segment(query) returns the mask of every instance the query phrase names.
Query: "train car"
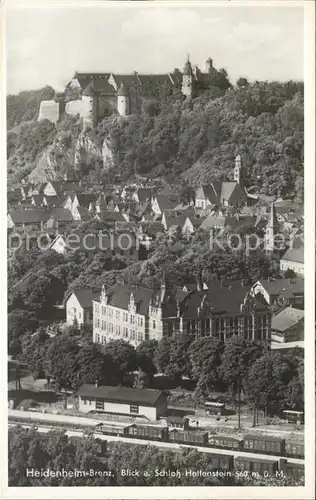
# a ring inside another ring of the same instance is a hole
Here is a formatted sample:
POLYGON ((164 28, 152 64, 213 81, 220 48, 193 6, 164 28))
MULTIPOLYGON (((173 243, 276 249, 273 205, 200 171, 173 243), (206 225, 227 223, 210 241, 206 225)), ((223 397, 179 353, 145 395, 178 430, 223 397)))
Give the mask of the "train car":
POLYGON ((244 437, 244 442, 243 447, 244 451, 259 452, 263 452, 267 454, 272 454, 285 455, 285 439, 272 436, 267 436, 251 435, 249 434, 244 437))
POLYGON ((296 480, 299 480, 305 477, 305 469, 304 465, 301 464, 289 463, 287 461, 282 469, 287 477, 290 477, 296 480))
POLYGON ((243 440, 239 438, 233 437, 229 435, 224 435, 220 434, 218 435, 209 435, 209 439, 208 440, 209 446, 216 448, 223 448, 237 450, 241 450, 243 446, 243 440))
POLYGON ((234 457, 231 455, 215 454, 211 454, 210 456, 212 469, 221 470, 232 471, 234 468, 234 457))
POLYGON ((289 457, 298 458, 304 458, 305 454, 304 453, 304 441, 287 440, 285 444, 285 455, 289 457))
POLYGON ((208 443, 208 432, 202 431, 191 430, 182 431, 178 430, 174 430, 170 432, 170 441, 187 444, 193 444, 197 446, 206 446, 208 443))
POLYGON ((95 432, 98 433, 102 434, 120 436, 127 435, 128 433, 128 429, 130 425, 123 424, 119 425, 120 424, 115 424, 115 425, 109 422, 101 422, 95 425, 95 432))
POLYGON ((266 473, 270 475, 274 475, 278 469, 278 461, 265 459, 252 458, 237 456, 234 464, 236 469, 239 470, 251 472, 257 472, 262 475, 266 473))
POLYGON ((144 424, 133 424, 128 428, 127 433, 129 436, 136 437, 142 439, 156 440, 163 441, 168 441, 168 427, 152 426, 144 424))

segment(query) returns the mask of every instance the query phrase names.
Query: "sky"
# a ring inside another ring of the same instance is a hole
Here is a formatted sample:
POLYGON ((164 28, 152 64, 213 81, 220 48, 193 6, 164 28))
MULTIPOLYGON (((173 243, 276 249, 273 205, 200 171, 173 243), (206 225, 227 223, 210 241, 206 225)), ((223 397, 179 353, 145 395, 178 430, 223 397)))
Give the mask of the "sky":
POLYGON ((189 52, 191 64, 198 64, 203 71, 205 62, 210 56, 216 68, 225 68, 233 82, 242 75, 250 80, 276 80, 303 79, 303 57, 304 15, 302 7, 239 7, 220 7, 212 5, 168 6, 127 2, 123 5, 110 2, 106 6, 74 7, 56 5, 24 8, 13 6, 7 9, 6 35, 7 71, 7 93, 17 93, 23 90, 36 89, 49 85, 60 91, 77 71, 129 73, 134 71, 149 73, 170 72, 176 67, 182 69, 189 52))

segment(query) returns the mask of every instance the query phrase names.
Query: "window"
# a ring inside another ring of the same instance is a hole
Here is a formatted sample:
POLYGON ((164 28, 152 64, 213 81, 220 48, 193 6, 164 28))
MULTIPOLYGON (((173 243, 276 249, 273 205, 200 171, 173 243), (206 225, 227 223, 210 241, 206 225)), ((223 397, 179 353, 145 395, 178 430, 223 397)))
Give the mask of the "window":
POLYGON ((139 326, 143 326, 143 319, 144 318, 140 317, 138 319, 138 324, 139 326))
POLYGON ((120 319, 120 311, 116 311, 116 319, 120 319))
POLYGON ((97 337, 97 343, 100 343, 100 336, 98 333, 96 339, 97 337))
POLYGON ((96 399, 96 410, 104 410, 104 400, 102 399, 96 399))
POLYGON ((128 321, 128 314, 126 313, 124 313, 124 321, 128 321))
POLYGON ((135 340, 136 338, 136 334, 135 330, 132 330, 132 340, 135 340))
POLYGON ((113 324, 111 323, 109 323, 109 332, 112 333, 113 333, 114 327, 113 329, 113 324))
POLYGON ((109 308, 109 316, 112 317, 113 317, 113 310, 109 308))
POLYGON ((116 329, 116 334, 119 335, 120 335, 120 328, 117 324, 116 329))
POLYGON ((156 322, 157 321, 153 320, 153 329, 157 328, 156 327, 156 322))
POLYGON ((134 414, 138 414, 139 412, 139 406, 137 405, 130 405, 130 413, 134 414))
POLYGON ((84 405, 87 405, 87 401, 88 400, 84 399, 83 400, 84 405))

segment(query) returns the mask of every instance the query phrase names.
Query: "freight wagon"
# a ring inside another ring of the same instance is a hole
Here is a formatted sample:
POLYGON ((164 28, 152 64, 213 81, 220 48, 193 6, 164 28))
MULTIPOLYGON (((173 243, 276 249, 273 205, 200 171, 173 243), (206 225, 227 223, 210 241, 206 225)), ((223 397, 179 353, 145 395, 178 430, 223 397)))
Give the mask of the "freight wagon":
POLYGON ((285 462, 284 467, 283 465, 282 469, 287 477, 291 477, 296 480, 300 480, 300 479, 304 478, 305 469, 304 466, 305 465, 292 463, 285 462))
POLYGON ((221 470, 232 471, 234 468, 234 457, 230 455, 216 454, 211 454, 210 456, 212 469, 221 470))
POLYGON ((206 446, 208 443, 208 433, 203 431, 194 431, 196 430, 186 431, 174 430, 170 432, 170 439, 168 440, 172 441, 187 444, 193 444, 197 446, 206 446))
POLYGON ((130 425, 116 425, 109 423, 104 423, 102 422, 95 425, 95 432, 97 433, 111 435, 120 436, 127 435, 130 425))
POLYGON ((262 436, 246 435, 244 438, 244 443, 243 450, 246 451, 257 452, 261 452, 267 454, 273 454, 280 455, 284 456, 285 450, 285 439, 276 437, 266 436, 262 436))
POLYGON ((289 457, 298 458, 304 458, 304 444, 303 440, 302 442, 287 440, 285 444, 285 455, 289 457))
POLYGON ((273 460, 261 459, 255 458, 251 459, 247 457, 242 457, 240 456, 235 458, 235 469, 240 470, 251 472, 257 472, 263 476, 266 472, 270 475, 274 475, 278 469, 278 461, 273 460))
POLYGON ((243 446, 243 440, 238 438, 232 437, 228 435, 209 435, 209 446, 216 448, 223 448, 235 450, 241 450, 243 446))
POLYGON ((164 427, 146 425, 132 424, 128 429, 127 434, 132 437, 136 437, 142 439, 156 440, 163 441, 168 441, 168 428, 164 427))

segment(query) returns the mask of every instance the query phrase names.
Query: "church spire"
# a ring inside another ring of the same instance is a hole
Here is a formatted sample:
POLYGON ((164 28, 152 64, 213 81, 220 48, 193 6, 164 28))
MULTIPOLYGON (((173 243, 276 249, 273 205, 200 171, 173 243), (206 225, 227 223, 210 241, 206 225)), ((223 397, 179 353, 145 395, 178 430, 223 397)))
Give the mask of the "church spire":
POLYGON ((265 242, 265 250, 268 252, 272 252, 278 249, 276 247, 276 242, 275 238, 278 232, 279 228, 279 224, 277 218, 276 210, 275 208, 274 201, 272 201, 271 206, 269 217, 266 227, 265 242))

